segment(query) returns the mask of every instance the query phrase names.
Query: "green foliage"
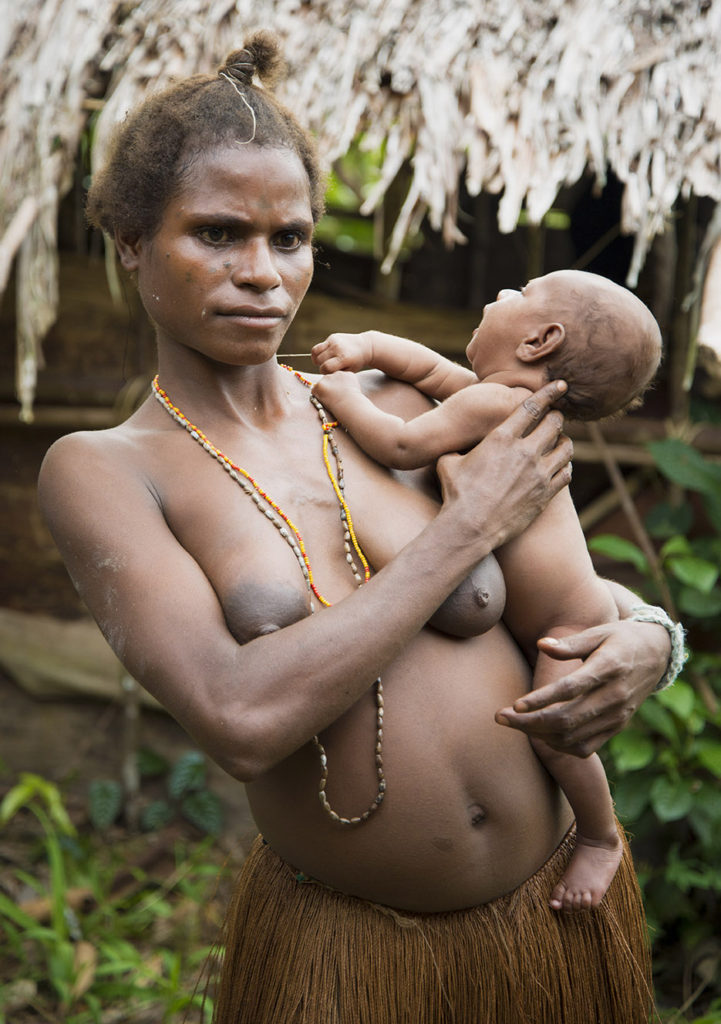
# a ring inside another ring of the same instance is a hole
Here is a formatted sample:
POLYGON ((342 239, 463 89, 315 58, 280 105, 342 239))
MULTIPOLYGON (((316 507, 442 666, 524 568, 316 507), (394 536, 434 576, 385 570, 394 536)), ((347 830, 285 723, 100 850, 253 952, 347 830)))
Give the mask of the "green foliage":
MULTIPOLYGON (((612 738, 603 752, 618 813, 631 832, 650 925, 655 944, 655 959, 660 976, 677 980, 684 966, 678 955, 679 943, 688 965, 699 945, 717 936, 721 910, 721 656, 717 651, 721 612, 721 467, 679 440, 669 440, 649 445, 660 474, 681 490, 677 501, 661 501, 647 514, 646 528, 657 544, 664 577, 689 634, 691 655, 679 682, 644 702, 627 730, 612 738)), ((635 545, 619 537, 593 538, 588 547, 612 558, 628 562, 644 577, 644 597, 654 603, 660 602, 645 554, 635 545)), ((708 995, 721 992, 721 971, 717 971, 700 986, 708 995)), ((694 1021, 721 1024, 719 1003, 712 1003, 707 1014, 694 1021)), ((687 1021, 687 1017, 671 1016, 670 1020, 687 1021)))
POLYGON ((99 830, 104 830, 114 823, 121 811, 123 802, 123 789, 119 782, 112 780, 103 780, 97 779, 90 782, 88 803, 89 815, 93 826, 99 830))
MULTIPOLYGON (((140 748, 137 759, 139 774, 143 780, 165 780, 166 798, 156 798, 145 803, 140 812, 140 825, 144 831, 156 831, 166 826, 179 815, 206 834, 217 835, 222 830, 223 820, 222 806, 217 796, 206 788, 207 763, 203 754, 195 750, 187 751, 171 765, 165 758, 146 748, 140 748)), ((92 780, 89 788, 88 809, 90 820, 97 831, 104 831, 119 819, 123 803, 123 788, 117 780, 92 780)))
MULTIPOLYGON (((3 800, 0 816, 6 829, 17 815, 30 813, 42 828, 42 857, 13 873, 33 895, 32 904, 17 903, 0 891, 0 1024, 19 1019, 12 1007, 17 994, 24 991, 34 1019, 79 1024, 95 1024, 121 1006, 125 1022, 154 1020, 160 1024, 196 1020, 203 1000, 203 984, 198 985, 209 949, 200 927, 211 895, 216 887, 219 867, 209 861, 210 839, 189 848, 178 843, 162 884, 138 867, 132 869, 132 883, 118 894, 117 878, 128 878, 128 858, 123 850, 100 842, 96 836, 78 836, 67 813, 57 786, 37 776, 23 775, 3 800), (79 890, 88 894, 79 906, 71 895, 79 890), (36 910, 44 903, 48 913, 36 910)), ((205 1013, 209 1015, 213 1004, 208 998, 205 1013)))

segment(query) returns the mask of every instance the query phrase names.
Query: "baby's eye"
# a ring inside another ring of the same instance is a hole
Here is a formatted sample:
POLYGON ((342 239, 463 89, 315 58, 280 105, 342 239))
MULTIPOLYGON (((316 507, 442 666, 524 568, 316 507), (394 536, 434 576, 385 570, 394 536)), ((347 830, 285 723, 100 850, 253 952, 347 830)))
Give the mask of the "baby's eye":
POLYGON ((229 241, 229 234, 226 228, 219 225, 209 225, 200 229, 198 233, 199 237, 208 242, 215 245, 224 243, 229 241))

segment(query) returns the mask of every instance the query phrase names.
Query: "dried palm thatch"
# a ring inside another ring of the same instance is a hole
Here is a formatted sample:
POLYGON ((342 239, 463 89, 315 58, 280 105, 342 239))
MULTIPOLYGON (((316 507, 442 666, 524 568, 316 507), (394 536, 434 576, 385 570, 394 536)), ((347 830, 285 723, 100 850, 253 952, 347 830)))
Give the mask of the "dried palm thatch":
POLYGON ((79 139, 88 117, 86 98, 102 92, 105 100, 94 137, 94 160, 101 160, 111 125, 151 89, 174 77, 212 68, 253 28, 273 28, 282 39, 291 69, 282 97, 317 134, 328 163, 342 155, 362 132, 364 146, 385 145, 381 178, 364 205, 368 212, 378 203, 402 166, 411 161, 411 184, 391 238, 385 265, 393 264, 405 236, 426 214, 449 243, 463 240, 456 223, 459 183, 464 176, 469 193, 500 192, 499 227, 512 232, 524 204, 531 223, 539 223, 563 185, 574 183, 589 169, 602 187, 609 167, 624 184, 622 230, 636 237, 629 282, 633 285, 653 236, 662 231, 679 195, 721 197, 721 0, 516 0, 354 0, 26 0, 10 13, 0 31, 0 54, 5 77, 0 89, 0 151, 6 154, 0 169, 0 288, 5 286, 11 262, 18 255, 18 392, 24 418, 30 417, 40 340, 54 318, 56 305, 56 210, 70 182, 79 139))

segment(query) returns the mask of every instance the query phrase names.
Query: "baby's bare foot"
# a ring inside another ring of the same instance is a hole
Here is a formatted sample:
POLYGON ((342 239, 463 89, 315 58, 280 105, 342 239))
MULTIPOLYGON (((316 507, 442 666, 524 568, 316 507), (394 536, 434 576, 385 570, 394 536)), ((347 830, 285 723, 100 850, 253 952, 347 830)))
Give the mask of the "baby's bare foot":
POLYGON ((623 849, 620 836, 616 833, 607 840, 595 840, 577 834, 575 850, 564 875, 554 889, 549 902, 553 910, 575 911, 593 908, 599 904, 609 887, 621 860, 623 849))

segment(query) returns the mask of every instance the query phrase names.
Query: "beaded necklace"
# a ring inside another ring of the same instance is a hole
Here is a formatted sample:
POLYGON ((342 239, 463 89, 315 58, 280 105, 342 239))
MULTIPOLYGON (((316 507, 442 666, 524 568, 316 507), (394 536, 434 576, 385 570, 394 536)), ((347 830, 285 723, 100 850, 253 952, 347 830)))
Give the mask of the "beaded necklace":
MULTIPOLYGON (((297 559, 308 589, 322 605, 329 607, 330 603, 317 588, 306 548, 300 532, 290 518, 246 470, 234 462, 211 442, 197 426, 190 422, 160 386, 157 374, 152 383, 152 393, 166 411, 204 450, 208 452, 251 499, 258 509, 275 527, 292 550, 297 559)), ((330 422, 321 403, 312 394, 308 397, 318 413, 321 422, 323 442, 322 449, 324 464, 340 506, 340 518, 344 533, 344 547, 348 564, 359 587, 370 578, 370 568, 356 537, 351 514, 346 502, 342 461, 333 433, 336 422, 330 422), (363 567, 362 577, 352 556, 354 551, 363 567), (336 470, 334 475, 329 456, 329 448, 334 458, 336 470)), ((333 821, 343 825, 358 825, 367 820, 383 801, 386 789, 382 752, 384 704, 382 680, 379 676, 375 682, 376 722, 375 759, 378 788, 374 800, 362 814, 351 817, 344 817, 331 808, 326 792, 328 773, 327 754, 317 734, 312 738, 319 754, 321 767, 319 797, 322 807, 333 821)), ((289 367, 282 366, 308 388, 312 386, 310 381, 289 367)), ((310 609, 314 612, 314 604, 311 598, 310 609)))

